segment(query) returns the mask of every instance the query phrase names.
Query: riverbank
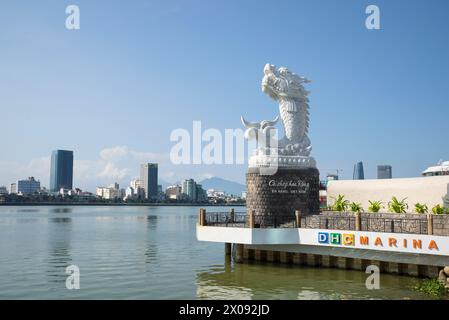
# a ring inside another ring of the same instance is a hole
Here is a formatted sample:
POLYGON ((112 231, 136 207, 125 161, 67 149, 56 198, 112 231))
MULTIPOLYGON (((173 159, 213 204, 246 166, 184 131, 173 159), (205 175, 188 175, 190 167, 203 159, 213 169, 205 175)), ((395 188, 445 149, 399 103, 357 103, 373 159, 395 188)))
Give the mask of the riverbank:
POLYGON ((65 202, 61 203, 53 202, 29 202, 25 203, 0 203, 0 207, 3 206, 130 206, 128 207, 137 206, 164 206, 187 207, 196 207, 200 206, 205 207, 243 207, 247 204, 238 204, 234 203, 230 204, 222 204, 188 203, 95 203, 73 202, 65 202))

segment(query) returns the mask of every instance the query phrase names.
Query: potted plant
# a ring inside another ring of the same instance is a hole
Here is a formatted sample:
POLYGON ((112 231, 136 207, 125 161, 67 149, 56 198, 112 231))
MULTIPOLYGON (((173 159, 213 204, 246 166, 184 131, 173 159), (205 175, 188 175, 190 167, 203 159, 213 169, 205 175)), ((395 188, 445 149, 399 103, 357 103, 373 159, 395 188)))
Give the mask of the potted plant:
POLYGON ((435 206, 432 209, 432 213, 435 214, 444 214, 445 210, 444 207, 443 207, 439 204, 435 206))
POLYGON ((359 203, 352 202, 350 205, 351 211, 354 213, 360 213, 364 211, 362 205, 359 203))
POLYGON ((349 206, 349 201, 344 199, 344 195, 339 194, 335 200, 334 204, 332 206, 332 210, 341 212, 342 211, 347 211, 347 210, 349 206))
POLYGON ((369 200, 370 206, 369 204, 368 211, 374 213, 375 213, 379 212, 382 207, 382 202, 380 201, 373 201, 369 200))
POLYGON ((428 208, 426 204, 416 203, 415 206, 415 211, 420 214, 424 214, 428 212, 428 208))
POLYGON ((407 208, 408 210, 408 204, 404 201, 408 198, 405 198, 399 201, 396 197, 392 197, 392 199, 388 204, 389 211, 395 213, 406 213, 407 208))

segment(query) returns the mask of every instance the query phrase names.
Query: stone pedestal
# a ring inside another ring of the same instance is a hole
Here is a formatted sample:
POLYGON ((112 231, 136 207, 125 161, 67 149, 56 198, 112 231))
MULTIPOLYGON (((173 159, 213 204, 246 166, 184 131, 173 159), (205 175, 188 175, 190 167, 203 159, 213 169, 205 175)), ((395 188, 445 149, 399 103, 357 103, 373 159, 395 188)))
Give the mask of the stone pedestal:
POLYGON ((291 216, 293 218, 292 223, 294 223, 295 214, 295 210, 300 210, 302 216, 319 213, 319 171, 315 168, 284 168, 280 167, 273 175, 266 175, 261 173, 259 168, 249 168, 246 175, 247 187, 247 193, 246 204, 248 212, 254 211, 256 216, 265 216, 270 217, 261 221, 255 220, 256 224, 263 224, 268 225, 274 221, 272 218, 276 216, 280 218, 277 222, 283 222, 281 217, 291 216))

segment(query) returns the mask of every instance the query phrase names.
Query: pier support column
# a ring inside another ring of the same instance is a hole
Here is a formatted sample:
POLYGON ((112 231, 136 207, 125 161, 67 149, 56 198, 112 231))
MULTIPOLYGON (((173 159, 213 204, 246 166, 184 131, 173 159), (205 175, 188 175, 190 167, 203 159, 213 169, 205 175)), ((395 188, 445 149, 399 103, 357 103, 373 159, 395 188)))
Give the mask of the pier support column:
POLYGON ((280 252, 278 251, 268 250, 266 256, 267 256, 266 260, 269 262, 279 262, 280 258, 280 252))
POLYGON ((238 263, 242 263, 244 259, 243 253, 244 249, 244 245, 242 244, 236 244, 236 255, 235 262, 238 263))
POLYGON ((414 264, 408 264, 407 269, 407 273, 408 275, 417 277, 419 274, 419 272, 418 265, 414 264))
POLYGON ((248 251, 250 251, 245 245, 243 251, 243 256, 244 260, 249 260, 250 256, 250 252, 248 251))
POLYGON ((400 263, 399 262, 398 267, 399 274, 407 274, 408 272, 408 265, 406 264, 400 263))
POLYGON ((322 255, 321 262, 321 266, 323 267, 330 268, 331 266, 330 256, 324 255, 323 257, 322 255))
POLYGON ((421 277, 430 278, 434 278, 438 277, 439 273, 439 267, 434 266, 420 265, 418 267, 418 276, 421 277))
POLYGON ((292 253, 288 252, 280 252, 280 262, 283 263, 288 264, 292 262, 292 253))
POLYGON ((348 258, 342 257, 338 257, 337 260, 337 267, 340 269, 349 269, 350 267, 350 260, 348 258))
POLYGON ((225 254, 226 256, 230 256, 232 251, 232 244, 230 243, 225 243, 225 254))
POLYGON ((439 273, 439 270, 440 268, 436 266, 428 266, 427 269, 427 276, 430 278, 434 278, 438 277, 439 273))
POLYGON ((387 272, 390 273, 399 273, 399 265, 398 263, 390 262, 387 265, 387 272))
POLYGON ((302 263, 301 258, 301 254, 299 253, 293 253, 292 258, 293 265, 294 264, 301 265, 302 263))
POLYGON ((352 268, 354 270, 359 270, 364 271, 366 270, 366 266, 364 269, 363 267, 363 260, 361 259, 355 258, 353 259, 352 268))
POLYGON ((257 261, 266 261, 266 259, 267 255, 265 250, 254 250, 254 259, 257 261))
POLYGON ((319 266, 321 260, 319 255, 311 254, 307 254, 306 257, 307 265, 310 266, 319 266))

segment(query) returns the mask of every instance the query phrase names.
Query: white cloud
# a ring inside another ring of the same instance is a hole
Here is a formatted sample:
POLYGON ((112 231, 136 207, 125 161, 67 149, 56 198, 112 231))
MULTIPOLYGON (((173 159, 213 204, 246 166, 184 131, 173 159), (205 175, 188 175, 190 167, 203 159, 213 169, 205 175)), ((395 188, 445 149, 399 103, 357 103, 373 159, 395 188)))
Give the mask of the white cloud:
POLYGON ((128 147, 126 146, 114 146, 116 147, 107 148, 100 151, 100 156, 103 160, 108 161, 117 159, 128 155, 130 151, 128 147))
MULTIPOLYGON (((110 148, 106 148, 100 151, 98 159, 76 159, 76 152, 74 163, 74 186, 93 191, 97 186, 108 185, 114 182, 118 182, 121 184, 128 184, 130 180, 138 176, 141 163, 150 162, 156 162, 160 163, 169 158, 168 155, 133 150, 126 146, 115 146, 110 148)), ((51 158, 47 156, 32 159, 29 163, 24 165, 12 162, 0 161, 0 184, 9 184, 20 179, 32 176, 41 181, 41 185, 48 187, 49 183, 51 158)))
POLYGON ((101 172, 97 174, 98 177, 102 177, 111 178, 117 180, 121 180, 128 176, 129 170, 125 168, 122 169, 115 167, 113 163, 106 163, 106 165, 101 172))
MULTIPOLYGON (((199 181, 216 176, 220 176, 232 180, 239 181, 244 177, 245 165, 239 171, 229 166, 177 165, 173 165, 169 159, 169 154, 163 154, 134 150, 127 146, 115 146, 100 150, 96 158, 92 159, 77 159, 75 151, 74 172, 74 186, 79 187, 84 190, 93 191, 99 186, 107 186, 117 181, 124 188, 129 182, 139 176, 140 168, 140 164, 148 162, 154 162, 159 164, 159 175, 161 184, 165 181, 169 183, 179 182, 184 179, 192 178, 199 181)), ((41 185, 48 187, 50 175, 50 164, 51 158, 47 156, 32 159, 29 163, 23 164, 5 161, 0 161, 0 185, 8 185, 13 182, 27 177, 32 176, 41 181, 41 185)))

